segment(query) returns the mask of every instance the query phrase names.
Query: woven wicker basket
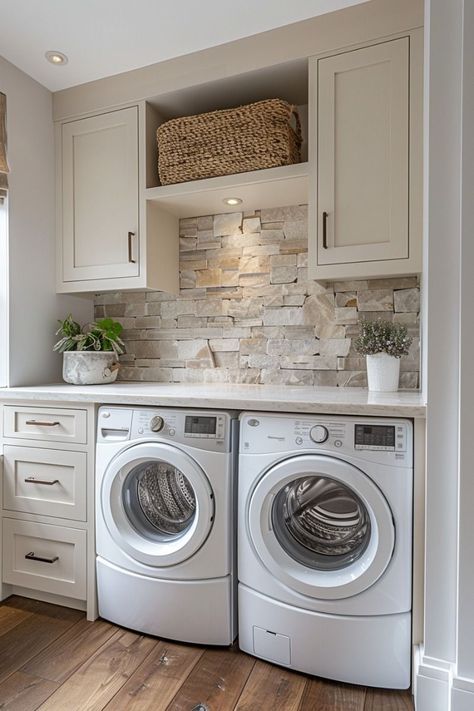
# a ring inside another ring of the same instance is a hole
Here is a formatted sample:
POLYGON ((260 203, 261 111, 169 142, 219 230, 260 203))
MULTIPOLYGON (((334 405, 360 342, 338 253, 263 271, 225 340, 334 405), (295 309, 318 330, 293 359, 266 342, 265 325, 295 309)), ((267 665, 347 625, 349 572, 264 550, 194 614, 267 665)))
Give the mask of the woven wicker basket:
POLYGON ((297 163, 301 161, 301 126, 296 107, 280 99, 270 99, 232 109, 215 111, 198 115, 173 119, 161 125, 157 130, 158 152, 158 166, 160 181, 164 185, 297 163))

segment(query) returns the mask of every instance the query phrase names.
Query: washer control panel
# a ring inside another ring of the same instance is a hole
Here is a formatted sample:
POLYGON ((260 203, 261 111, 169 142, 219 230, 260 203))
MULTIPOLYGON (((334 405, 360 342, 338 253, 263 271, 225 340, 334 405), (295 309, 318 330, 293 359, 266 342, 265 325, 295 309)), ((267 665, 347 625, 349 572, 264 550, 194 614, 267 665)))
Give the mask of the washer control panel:
POLYGON ((103 407, 99 409, 97 442, 144 439, 153 440, 158 439, 170 442, 185 444, 197 448, 205 450, 223 452, 229 451, 231 440, 231 425, 232 417, 230 413, 187 410, 177 410, 161 408, 137 409, 122 407, 103 407))

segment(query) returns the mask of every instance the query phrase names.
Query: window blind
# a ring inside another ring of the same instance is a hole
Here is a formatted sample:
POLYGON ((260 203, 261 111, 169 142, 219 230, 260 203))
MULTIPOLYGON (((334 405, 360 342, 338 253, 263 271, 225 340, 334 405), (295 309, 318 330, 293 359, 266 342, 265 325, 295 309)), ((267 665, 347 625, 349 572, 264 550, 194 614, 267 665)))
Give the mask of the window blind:
POLYGON ((6 96, 0 92, 0 203, 2 203, 7 194, 8 184, 8 175, 9 169, 7 159, 7 146, 6 123, 6 96))

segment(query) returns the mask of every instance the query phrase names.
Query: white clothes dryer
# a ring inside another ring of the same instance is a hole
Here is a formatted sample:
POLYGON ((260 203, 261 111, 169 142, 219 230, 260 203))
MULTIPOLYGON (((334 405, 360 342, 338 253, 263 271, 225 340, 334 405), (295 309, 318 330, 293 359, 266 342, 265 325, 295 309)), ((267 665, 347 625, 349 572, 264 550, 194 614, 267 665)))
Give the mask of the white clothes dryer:
POLYGON ((324 417, 249 413, 241 416, 238 534, 239 622, 239 644, 243 651, 300 671, 349 683, 391 688, 406 688, 410 685, 411 651, 413 449, 411 421, 332 416, 324 417))
POLYGON ((96 536, 99 615, 117 624, 146 633, 187 642, 224 645, 231 644, 236 635, 235 482, 236 443, 238 438, 238 421, 225 412, 175 410, 162 408, 137 409, 113 406, 100 408, 98 416, 96 483, 96 536))

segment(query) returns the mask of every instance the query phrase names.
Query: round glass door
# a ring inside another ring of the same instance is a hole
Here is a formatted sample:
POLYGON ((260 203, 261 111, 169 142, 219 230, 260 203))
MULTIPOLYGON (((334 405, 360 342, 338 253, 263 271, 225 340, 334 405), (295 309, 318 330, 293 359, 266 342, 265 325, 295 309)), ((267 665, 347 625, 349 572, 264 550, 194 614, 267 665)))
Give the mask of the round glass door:
POLYGON ((191 526, 196 514, 196 498, 192 487, 189 481, 180 469, 168 462, 156 459, 143 462, 132 468, 125 480, 122 491, 123 506, 131 522, 139 533, 154 540, 159 540, 163 541, 182 536, 191 526))
POLYGON ((110 463, 104 475, 101 488, 101 511, 110 534, 119 549, 143 564, 158 567, 164 567, 181 563, 188 559, 200 549, 211 531, 214 519, 214 496, 208 480, 204 472, 194 459, 178 448, 164 443, 145 443, 132 446, 118 454, 110 463))
POLYGON ((293 457, 279 462, 263 473, 248 497, 246 507, 248 532, 254 548, 261 561, 274 577, 293 590, 313 598, 328 599, 340 599, 357 594, 374 584, 384 572, 392 558, 395 542, 395 530, 391 510, 382 492, 369 476, 348 462, 319 454, 310 454, 293 457))
POLYGON ((360 558, 367 548, 371 534, 370 517, 366 507, 358 495, 346 485, 328 477, 307 475, 292 481, 282 488, 275 498, 272 509, 272 522, 276 537, 284 550, 297 561, 306 566, 318 570, 337 570, 352 564, 360 558))

